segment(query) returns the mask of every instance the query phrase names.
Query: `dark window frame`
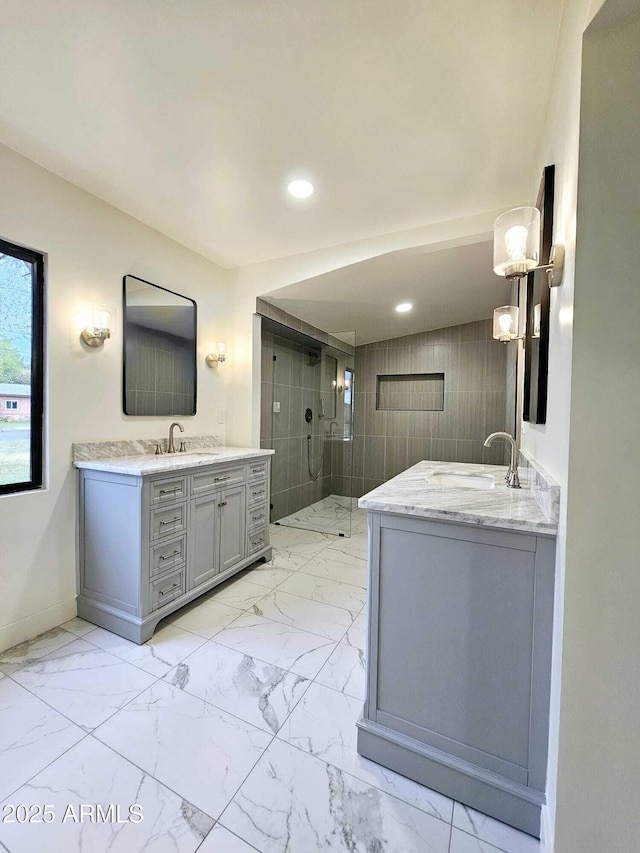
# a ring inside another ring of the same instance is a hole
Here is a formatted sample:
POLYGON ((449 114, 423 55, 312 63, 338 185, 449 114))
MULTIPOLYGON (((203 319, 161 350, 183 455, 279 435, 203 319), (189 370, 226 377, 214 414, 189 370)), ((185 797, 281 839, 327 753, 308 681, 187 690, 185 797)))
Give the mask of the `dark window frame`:
POLYGON ((10 494, 43 488, 44 398, 44 324, 45 320, 44 303, 45 291, 44 258, 43 254, 0 239, 0 253, 14 257, 31 265, 32 269, 31 304, 31 324, 32 328, 31 345, 31 383, 30 480, 5 484, 0 484, 0 495, 10 494))

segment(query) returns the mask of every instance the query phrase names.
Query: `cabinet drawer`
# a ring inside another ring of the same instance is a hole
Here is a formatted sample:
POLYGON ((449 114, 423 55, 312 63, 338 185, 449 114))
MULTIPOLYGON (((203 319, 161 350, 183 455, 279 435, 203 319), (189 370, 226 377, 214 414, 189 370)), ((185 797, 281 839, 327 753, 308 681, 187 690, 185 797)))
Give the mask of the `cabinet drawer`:
POLYGON ((186 515, 187 510, 186 503, 180 503, 171 505, 167 507, 155 508, 151 510, 150 529, 150 540, 154 541, 186 531, 187 522, 186 515))
POLYGON ((257 461, 248 464, 249 480, 251 482, 264 479, 267 477, 268 465, 268 461, 257 461))
POLYGON ((211 491, 236 485, 240 485, 246 482, 246 467, 244 465, 235 467, 223 468, 218 467, 192 474, 192 497, 211 491))
POLYGON ((185 499, 187 495, 187 478, 184 474, 183 476, 175 476, 154 480, 150 482, 150 502, 152 506, 185 499))
POLYGON ((150 608, 152 611, 160 608, 182 595, 185 591, 185 573, 183 568, 168 574, 154 580, 150 583, 150 608))
POLYGON ((261 503, 250 509, 247 514, 247 522, 248 530, 252 531, 256 528, 260 528, 264 527, 268 520, 268 512, 266 503, 261 503))
POLYGON ((268 545, 268 537, 266 527, 263 528, 252 533, 248 536, 248 553, 249 555, 262 549, 268 545))
POLYGON ((153 576, 161 574, 180 564, 184 563, 186 559, 186 535, 183 535, 179 538, 162 543, 152 547, 150 555, 150 575, 153 576))
POLYGON ((266 480, 249 485, 248 500, 249 505, 253 506, 266 501, 268 492, 268 484, 266 480))

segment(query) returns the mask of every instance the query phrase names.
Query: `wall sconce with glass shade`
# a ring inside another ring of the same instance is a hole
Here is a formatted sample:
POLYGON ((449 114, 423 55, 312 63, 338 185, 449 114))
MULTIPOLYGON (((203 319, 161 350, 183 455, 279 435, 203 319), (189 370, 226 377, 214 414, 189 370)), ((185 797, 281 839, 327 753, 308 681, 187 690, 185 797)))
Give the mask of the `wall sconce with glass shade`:
POLYGON ((211 369, 226 361, 226 343, 220 342, 217 347, 217 352, 213 353, 209 353, 206 357, 206 363, 211 369))
POLYGON ((506 343, 515 340, 523 339, 519 332, 519 310, 517 306, 502 306, 494 310, 493 325, 493 338, 501 342, 506 343))
POLYGON ((93 306, 92 313, 92 325, 86 327, 81 333, 81 337, 86 345, 93 348, 102 347, 105 340, 111 337, 110 327, 111 321, 111 314, 106 305, 101 304, 93 306))
POLYGON ((501 214, 494 222, 494 255, 493 268, 495 273, 510 280, 526 277, 528 273, 537 270, 546 270, 549 287, 557 286, 562 283, 564 260, 564 245, 555 243, 550 249, 549 264, 540 264, 540 245, 541 217, 539 209, 535 207, 518 207, 501 214))

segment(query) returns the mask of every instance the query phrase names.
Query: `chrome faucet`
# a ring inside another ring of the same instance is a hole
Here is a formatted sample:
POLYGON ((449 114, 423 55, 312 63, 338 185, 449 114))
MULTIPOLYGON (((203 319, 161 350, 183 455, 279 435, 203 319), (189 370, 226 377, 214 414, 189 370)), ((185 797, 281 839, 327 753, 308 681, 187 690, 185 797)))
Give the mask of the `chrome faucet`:
POLYGON ((517 455, 518 451, 516 441, 509 433, 503 432, 494 432, 488 436, 484 443, 484 447, 489 447, 495 438, 502 438, 510 444, 511 454, 509 467, 505 478, 508 488, 521 488, 517 466, 517 455))
POLYGON ((180 432, 184 432, 184 427, 178 422, 173 422, 169 429, 169 436, 167 453, 171 454, 176 452, 174 442, 173 432, 176 425, 180 430, 180 432))

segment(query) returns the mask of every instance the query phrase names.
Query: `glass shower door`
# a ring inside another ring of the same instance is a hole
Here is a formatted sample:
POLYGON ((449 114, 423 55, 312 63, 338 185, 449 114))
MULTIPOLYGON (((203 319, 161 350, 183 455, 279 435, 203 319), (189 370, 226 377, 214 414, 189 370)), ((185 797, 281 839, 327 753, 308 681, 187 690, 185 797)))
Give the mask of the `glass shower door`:
POLYGON ((276 452, 272 462, 272 492, 278 505, 272 513, 272 521, 277 525, 294 527, 342 536, 350 536, 353 504, 351 482, 353 437, 353 349, 347 346, 343 349, 311 339, 308 345, 276 338, 275 347, 272 417, 273 446, 276 452))

